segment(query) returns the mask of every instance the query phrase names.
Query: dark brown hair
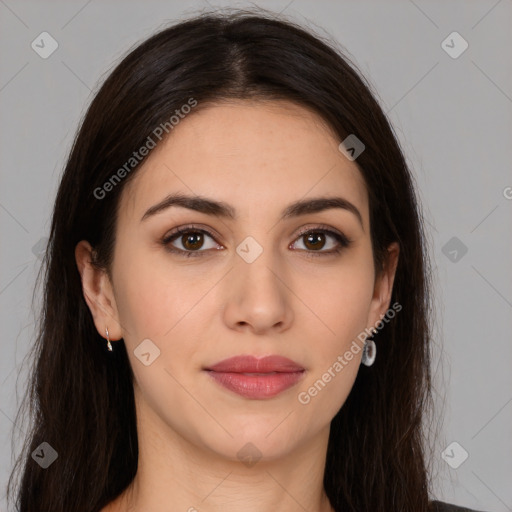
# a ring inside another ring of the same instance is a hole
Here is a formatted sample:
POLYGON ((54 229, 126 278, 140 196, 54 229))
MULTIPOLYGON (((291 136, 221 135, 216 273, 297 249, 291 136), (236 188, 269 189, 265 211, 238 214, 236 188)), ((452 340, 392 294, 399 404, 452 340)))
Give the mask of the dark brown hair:
POLYGON ((353 133, 366 145, 357 162, 369 194, 371 237, 376 269, 382 269, 388 245, 397 240, 400 254, 391 301, 402 305, 402 311, 375 336, 379 354, 373 367, 361 367, 350 395, 332 421, 324 479, 325 490, 334 509, 341 512, 428 511, 430 486, 425 420, 432 408, 429 333, 429 275, 422 220, 411 175, 394 132, 367 82, 351 61, 335 45, 292 22, 263 12, 234 11, 202 14, 161 30, 131 51, 110 74, 93 99, 75 139, 59 187, 54 208, 48 247, 44 259, 44 292, 36 342, 32 348, 33 368, 25 399, 30 407, 31 421, 24 447, 9 480, 9 498, 16 469, 23 469, 16 493, 16 510, 23 512, 96 512, 118 496, 134 478, 137 469, 138 449, 131 366, 122 340, 112 353, 107 352, 105 341, 97 332, 84 297, 74 255, 76 243, 87 239, 97 252, 97 264, 108 271, 111 267, 119 198, 125 185, 136 174, 138 166, 109 192, 107 200, 98 199, 95 194, 147 139, 154 130, 192 97, 198 102, 194 111, 223 99, 287 99, 313 110, 332 128, 341 141, 353 133), (30 454, 44 441, 58 452, 58 459, 46 470, 35 463, 30 454))

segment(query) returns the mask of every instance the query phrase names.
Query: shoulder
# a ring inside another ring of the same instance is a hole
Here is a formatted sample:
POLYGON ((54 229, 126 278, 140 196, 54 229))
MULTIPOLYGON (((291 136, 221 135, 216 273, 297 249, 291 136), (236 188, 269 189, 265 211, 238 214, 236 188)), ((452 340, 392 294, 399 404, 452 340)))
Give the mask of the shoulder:
POLYGON ((432 501, 430 504, 431 512, 484 512, 482 511, 477 511, 473 509, 467 509, 469 508, 454 505, 438 501, 432 501))

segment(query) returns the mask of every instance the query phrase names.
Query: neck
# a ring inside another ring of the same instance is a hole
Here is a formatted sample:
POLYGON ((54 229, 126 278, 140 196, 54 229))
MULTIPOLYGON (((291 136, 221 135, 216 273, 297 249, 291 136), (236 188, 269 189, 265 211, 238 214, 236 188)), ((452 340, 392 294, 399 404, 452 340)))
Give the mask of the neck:
MULTIPOLYGON (((140 512, 148 510, 155 512, 167 512, 172 509, 190 512, 237 512, 243 507, 244 512, 260 512, 265 509, 280 512, 296 512, 300 510, 315 512, 333 512, 323 488, 323 482, 329 427, 282 457, 269 459, 262 454, 260 460, 230 460, 204 446, 200 446, 200 440, 190 440, 173 429, 152 411, 138 409, 137 420, 139 451, 137 474, 128 488, 102 512, 140 512)), ((246 444, 247 440, 241 444, 235 440, 237 446, 246 444)), ((138 407, 144 407, 139 400, 138 407)))

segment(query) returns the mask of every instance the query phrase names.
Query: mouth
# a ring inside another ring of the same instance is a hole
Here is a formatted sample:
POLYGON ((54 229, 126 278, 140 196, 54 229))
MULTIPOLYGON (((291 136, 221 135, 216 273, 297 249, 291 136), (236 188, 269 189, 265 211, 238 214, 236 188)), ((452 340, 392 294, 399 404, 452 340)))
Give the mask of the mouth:
POLYGON ((306 371, 302 366, 287 358, 280 356, 269 356, 259 359, 253 356, 236 356, 222 361, 212 366, 203 369, 220 386, 245 398, 252 399, 264 399, 274 397, 295 385, 303 378, 306 371))

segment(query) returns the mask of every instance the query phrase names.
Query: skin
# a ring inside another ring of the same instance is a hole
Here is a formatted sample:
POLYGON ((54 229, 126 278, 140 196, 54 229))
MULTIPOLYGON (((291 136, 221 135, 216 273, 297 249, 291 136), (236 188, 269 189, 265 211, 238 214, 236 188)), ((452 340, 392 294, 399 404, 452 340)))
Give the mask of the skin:
POLYGON ((361 351, 305 406, 297 397, 319 379, 365 328, 373 327, 388 310, 398 256, 397 244, 390 245, 388 262, 380 275, 374 275, 367 190, 358 167, 338 150, 340 140, 315 113, 288 102, 235 101, 219 103, 188 115, 152 153, 122 192, 111 277, 91 266, 91 245, 82 240, 74 251, 86 298, 98 332, 104 337, 106 326, 115 351, 117 340, 124 338, 134 375, 139 451, 139 469, 131 486, 102 512, 139 511, 165 512, 169 510, 227 512, 243 509, 247 512, 303 510, 325 512, 332 510, 322 486, 330 422, 348 397, 360 366, 361 351), (239 354, 267 355, 279 354, 300 363, 307 371, 299 384, 270 399, 254 400, 241 397, 216 384, 201 368, 239 354), (175 206, 141 222, 144 212, 172 192, 204 196, 230 204, 236 209, 237 220, 224 219, 175 206), (279 221, 281 211, 296 199, 341 196, 354 204, 362 215, 362 225, 348 209, 332 209, 279 221), (190 223, 213 232, 214 238, 204 235, 203 242, 187 245, 187 236, 178 235, 171 244, 177 249, 203 251, 202 256, 186 258, 169 252, 158 242, 174 228, 190 223), (323 243, 298 235, 301 228, 316 228, 323 223, 353 241, 338 254, 307 256, 338 247, 338 242, 328 234, 323 243), (147 367, 134 355, 135 348, 147 337, 160 349, 160 356, 147 367), (260 256, 250 264, 240 257, 235 248, 249 235, 264 249, 260 256), (261 458, 250 467, 239 460, 236 453, 249 442, 261 452, 261 458))

